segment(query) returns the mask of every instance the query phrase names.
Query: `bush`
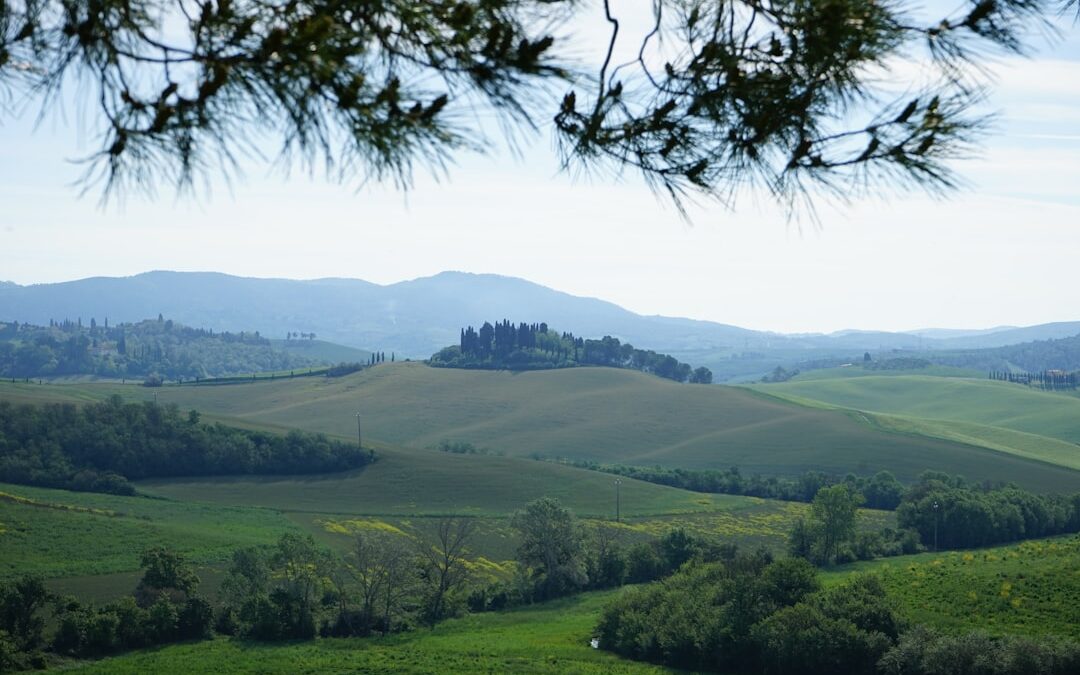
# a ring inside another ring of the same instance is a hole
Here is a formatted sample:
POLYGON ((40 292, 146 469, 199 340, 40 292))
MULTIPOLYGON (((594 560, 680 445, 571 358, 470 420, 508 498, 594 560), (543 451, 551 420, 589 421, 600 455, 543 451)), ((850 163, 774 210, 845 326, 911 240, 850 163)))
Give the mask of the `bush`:
POLYGON ((814 675, 826 673, 849 673, 855 675, 873 673, 876 662, 890 646, 890 640, 883 634, 865 630, 848 620, 830 617, 813 604, 800 604, 780 610, 752 628, 752 637, 767 671, 795 675, 814 675))
POLYGON ((878 671, 883 675, 1025 675, 1037 673, 1041 675, 1070 675, 1080 672, 1080 644, 1046 638, 1036 639, 1014 636, 994 637, 979 631, 954 636, 939 634, 929 628, 920 626, 902 635, 896 645, 885 654, 878 664, 878 671))
POLYGON ((661 583, 635 589, 619 597, 603 611, 597 630, 603 647, 629 657, 680 668, 743 672, 809 673, 870 673, 900 633, 900 624, 877 578, 859 577, 837 587, 822 591, 811 563, 794 557, 775 561, 762 552, 716 563, 690 563, 661 583))
POLYGON ((177 632, 179 639, 185 640, 196 639, 202 639, 211 637, 213 632, 214 618, 213 610, 208 601, 198 596, 189 598, 179 613, 177 625, 177 632))

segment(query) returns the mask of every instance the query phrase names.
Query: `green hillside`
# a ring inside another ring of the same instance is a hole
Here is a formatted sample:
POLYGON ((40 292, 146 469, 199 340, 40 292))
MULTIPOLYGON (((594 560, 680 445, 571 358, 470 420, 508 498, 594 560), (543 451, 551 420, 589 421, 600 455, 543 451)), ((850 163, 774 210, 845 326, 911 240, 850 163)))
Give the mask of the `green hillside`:
POLYGON ((288 340, 270 339, 272 347, 276 350, 307 359, 313 362, 330 364, 345 363, 367 363, 371 356, 371 351, 351 347, 321 340, 293 339, 288 340))
POLYGON ((1076 471, 964 443, 935 439, 905 430, 891 431, 864 414, 799 406, 742 388, 687 386, 628 370, 593 368, 517 373, 430 368, 420 363, 386 364, 343 378, 309 378, 204 388, 166 387, 155 390, 111 384, 48 385, 0 385, 0 397, 21 400, 100 398, 116 392, 129 399, 157 399, 251 424, 316 430, 347 438, 356 434, 356 413, 360 411, 365 438, 416 448, 433 447, 442 440, 465 441, 513 456, 526 457, 534 454, 629 464, 698 468, 739 466, 744 472, 791 474, 810 469, 868 474, 886 468, 902 480, 911 480, 928 467, 977 479, 1014 480, 1035 490, 1074 490, 1080 478, 1076 471))
POLYGON ((980 379, 906 375, 802 379, 755 387, 757 391, 811 405, 816 404, 883 414, 877 420, 886 428, 984 446, 1000 451, 1080 469, 1080 398, 1071 395, 1041 391, 1016 384, 980 379))
POLYGON ((920 554, 852 564, 824 575, 827 583, 834 583, 854 572, 868 572, 878 575, 905 615, 912 620, 955 632, 978 629, 997 634, 1055 635, 1077 639, 1080 635, 1080 536, 1072 535, 979 550, 920 554))
POLYGON ((173 502, 165 500, 64 491, 0 484, 0 580, 31 572, 48 578, 108 574, 138 569, 140 552, 152 546, 171 546, 201 565, 225 562, 237 547, 271 543, 285 533, 299 528, 277 511, 173 502))
MULTIPOLYGON (((423 516, 447 515, 505 516, 540 496, 553 496, 582 516, 614 516, 615 492, 610 474, 518 458, 465 455, 379 446, 377 462, 361 471, 318 476, 194 478, 139 482, 139 490, 183 501, 268 507, 293 512, 334 514, 423 516)), ((624 481, 621 487, 622 513, 628 516, 665 514, 724 509, 743 502, 744 498, 722 495, 704 495, 639 481, 624 481)))

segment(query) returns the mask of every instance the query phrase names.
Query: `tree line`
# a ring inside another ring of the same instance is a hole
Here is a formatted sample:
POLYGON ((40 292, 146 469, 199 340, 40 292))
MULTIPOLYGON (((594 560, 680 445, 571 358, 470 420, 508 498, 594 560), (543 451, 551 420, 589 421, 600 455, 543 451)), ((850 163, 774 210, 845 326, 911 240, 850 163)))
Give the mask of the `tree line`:
POLYGON ((987 376, 992 380, 1023 384, 1045 390, 1075 390, 1080 380, 1080 372, 1068 372, 1060 370, 1045 370, 1037 372, 992 370, 987 376))
POLYGON ((138 378, 152 376, 164 379, 196 379, 230 374, 285 370, 317 365, 322 362, 272 348, 271 342, 257 332, 217 332, 183 326, 159 315, 158 319, 109 326, 107 320, 101 326, 92 318, 87 326, 80 320, 51 321, 48 327, 15 322, 0 325, 0 377, 29 378, 82 374, 121 378, 138 378))
POLYGON ((447 347, 434 354, 429 361, 431 365, 445 367, 518 370, 540 370, 590 365, 633 369, 680 382, 712 384, 712 372, 706 367, 695 368, 670 356, 650 350, 641 350, 608 335, 599 340, 576 337, 570 332, 557 333, 545 323, 520 323, 516 325, 508 320, 494 323, 486 322, 477 330, 471 326, 461 329, 459 345, 447 347))
POLYGON ((993 490, 985 490, 965 482, 962 478, 932 471, 923 473, 918 482, 908 489, 897 511, 898 526, 917 531, 923 544, 946 548, 969 548, 1080 531, 1080 493, 1069 495, 1040 495, 1011 486, 993 490))
MULTIPOLYGON (((789 501, 811 502, 822 487, 843 483, 862 496, 866 508, 893 510, 900 504, 906 487, 888 471, 881 471, 871 476, 858 476, 852 473, 840 476, 819 471, 807 471, 794 478, 756 474, 744 475, 738 467, 723 469, 688 469, 657 466, 648 467, 618 464, 599 463, 594 461, 557 458, 554 462, 697 492, 748 496, 789 501)), ((533 459, 546 460, 541 455, 535 455, 533 459)))
POLYGON ((934 471, 924 471, 916 482, 906 486, 885 470, 868 477, 849 473, 841 477, 811 470, 792 478, 742 474, 738 468, 697 470, 605 464, 588 461, 557 459, 559 463, 698 492, 728 494, 811 503, 814 511, 832 516, 798 520, 789 538, 789 552, 821 564, 841 563, 933 549, 971 548, 1034 538, 1080 532, 1080 492, 1068 495, 1034 493, 1006 483, 970 483, 963 478, 934 471), (896 511, 898 528, 875 532, 855 531, 854 516, 857 507, 896 511), (850 513, 849 526, 824 533, 840 512, 850 513), (820 502, 831 497, 832 505, 827 508, 820 502))
POLYGON ((132 593, 118 600, 99 606, 83 602, 71 596, 59 596, 50 592, 40 578, 32 576, 23 577, 0 589, 0 671, 46 668, 49 664, 45 652, 72 657, 99 657, 121 651, 181 641, 203 639, 212 637, 214 612, 210 602, 198 593, 200 581, 183 557, 165 548, 153 548, 143 552, 141 560, 142 577, 132 593), (46 636, 45 610, 52 605, 52 635, 46 636))
POLYGON ((182 414, 175 405, 162 406, 152 402, 126 403, 117 395, 108 400, 79 407, 71 404, 17 405, 0 400, 0 482, 119 494, 134 494, 130 480, 176 476, 253 474, 302 474, 338 471, 365 466, 374 456, 352 444, 327 439, 326 435, 295 431, 282 435, 203 423, 197 410, 182 414))
POLYGON ((824 565, 932 550, 971 548, 1080 532, 1080 492, 1071 496, 1035 494, 1010 486, 994 490, 985 490, 966 484, 962 479, 935 472, 925 472, 917 483, 908 488, 896 510, 897 529, 885 528, 880 531, 866 531, 857 527, 858 510, 864 503, 863 495, 846 482, 822 487, 812 501, 808 516, 797 519, 788 537, 788 553, 824 565))
POLYGON ((934 471, 924 471, 915 483, 906 486, 885 470, 868 477, 848 473, 843 477, 816 471, 807 471, 795 478, 742 474, 738 468, 696 470, 595 463, 590 461, 558 459, 559 463, 698 492, 741 495, 812 503, 823 489, 842 485, 860 507, 896 511, 900 529, 878 544, 868 540, 843 552, 841 558, 851 560, 910 551, 910 543, 890 545, 888 541, 899 542, 913 532, 919 544, 926 547, 935 546, 935 522, 938 530, 936 545, 941 548, 968 548, 1080 531, 1080 492, 1068 495, 1034 493, 1008 483, 972 483, 961 477, 934 471))
POLYGON ((1043 371, 1056 370, 1070 372, 1080 371, 1080 335, 1070 337, 1034 341, 992 348, 942 351, 925 353, 924 357, 941 364, 990 371, 1010 371, 1015 370, 1027 373, 1038 373, 1043 371))

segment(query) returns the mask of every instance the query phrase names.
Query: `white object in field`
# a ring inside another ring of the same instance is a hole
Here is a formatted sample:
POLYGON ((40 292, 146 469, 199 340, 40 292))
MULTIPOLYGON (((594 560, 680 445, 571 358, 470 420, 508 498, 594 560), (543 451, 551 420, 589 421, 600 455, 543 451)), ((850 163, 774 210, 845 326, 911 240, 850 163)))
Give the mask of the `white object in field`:
POLYGON ((594 649, 598 649, 600 643, 599 638, 593 637, 590 642, 592 648, 594 649))

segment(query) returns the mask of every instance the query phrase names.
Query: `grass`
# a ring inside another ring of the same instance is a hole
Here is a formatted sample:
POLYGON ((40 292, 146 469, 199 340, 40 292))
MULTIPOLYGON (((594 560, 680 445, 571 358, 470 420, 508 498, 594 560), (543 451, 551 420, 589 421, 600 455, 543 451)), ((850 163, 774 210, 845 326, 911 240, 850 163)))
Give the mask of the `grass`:
MULTIPOLYGON (((542 496, 553 496, 581 516, 614 516, 615 492, 612 475, 555 464, 516 458, 452 454, 429 450, 382 447, 375 463, 359 471, 313 476, 257 476, 219 477, 142 481, 138 485, 139 490, 181 501, 267 507, 288 511, 328 514, 420 516, 455 515, 484 516, 505 516, 542 496)), ((624 478, 621 487, 622 512, 628 516, 666 514, 730 509, 744 503, 747 498, 725 495, 706 495, 624 478)))
POLYGON ((196 672, 233 673, 444 673, 655 673, 672 671, 619 658, 610 653, 592 649, 588 643, 603 606, 621 591, 586 593, 572 598, 513 611, 473 615, 441 623, 433 630, 419 630, 386 638, 328 639, 285 645, 255 644, 226 639, 141 651, 82 665, 77 672, 110 674, 196 672))
POLYGON ((321 340, 296 339, 288 340, 272 339, 271 343, 274 349, 317 360, 332 364, 345 362, 352 363, 367 363, 371 356, 372 352, 321 340))
MULTIPOLYGON (((813 469, 842 474, 851 471, 866 474, 885 469, 908 481, 930 467, 978 480, 1012 480, 1035 490, 1068 490, 1077 484, 1080 474, 1073 469, 962 442, 880 425, 864 414, 798 405, 740 387, 682 385, 634 371, 594 368, 518 373, 437 369, 418 363, 385 364, 344 378, 306 378, 253 383, 243 387, 163 388, 156 390, 157 399, 257 426, 297 427, 351 438, 356 432, 356 411, 361 411, 365 436, 399 446, 430 447, 442 440, 465 441, 519 457, 535 454, 629 464, 677 466, 687 468, 725 468, 735 464, 747 472, 791 474, 813 469)), ((0 397, 16 400, 63 398, 78 401, 119 393, 130 399, 151 399, 155 390, 110 384, 36 385, 0 384, 0 397)), ((878 378, 900 382, 904 377, 878 378)))
MULTIPOLYGON (((621 544, 628 545, 658 538, 677 528, 682 528, 696 536, 712 541, 734 543, 745 549, 765 547, 777 553, 785 550, 787 535, 797 518, 807 516, 808 504, 751 498, 747 498, 719 511, 625 518, 619 524, 610 519, 582 518, 587 530, 606 528, 621 544)), ((424 538, 431 530, 431 519, 411 517, 338 516, 310 514, 289 514, 296 523, 314 534, 330 547, 342 549, 349 546, 353 534, 380 531, 412 539, 424 538)), ((517 542, 516 535, 505 518, 482 518, 477 520, 477 529, 470 551, 479 564, 477 570, 489 576, 505 576, 511 571, 517 542)), ((895 518, 892 512, 863 510, 861 514, 861 527, 871 530, 879 530, 884 527, 895 527, 895 518)))
POLYGON ((298 526, 279 513, 271 510, 184 503, 141 497, 125 497, 34 488, 0 484, 0 580, 30 571, 49 578, 112 574, 138 569, 140 552, 152 546, 167 545, 185 554, 196 564, 223 563, 237 547, 274 542, 282 533, 299 530, 298 526))
POLYGON ((1080 534, 979 550, 921 554, 853 564, 825 574, 826 583, 834 583, 854 572, 870 572, 880 577, 890 595, 897 600, 904 615, 916 622, 930 624, 951 632, 979 629, 996 634, 1055 635, 1080 640, 1080 534))
POLYGON ((791 382, 801 382, 822 380, 845 379, 870 376, 875 377, 909 376, 910 375, 923 376, 969 378, 980 378, 985 376, 985 372, 981 370, 938 365, 931 365, 925 368, 911 369, 881 370, 864 369, 861 365, 861 361, 855 361, 852 366, 809 370, 801 373, 792 378, 791 382))
POLYGON ((982 446, 1000 452, 1080 470, 1080 397, 1031 389, 1021 385, 981 379, 916 375, 873 376, 800 380, 754 388, 761 392, 811 406, 843 408, 874 413, 877 421, 884 429, 924 435, 930 437, 982 446))

